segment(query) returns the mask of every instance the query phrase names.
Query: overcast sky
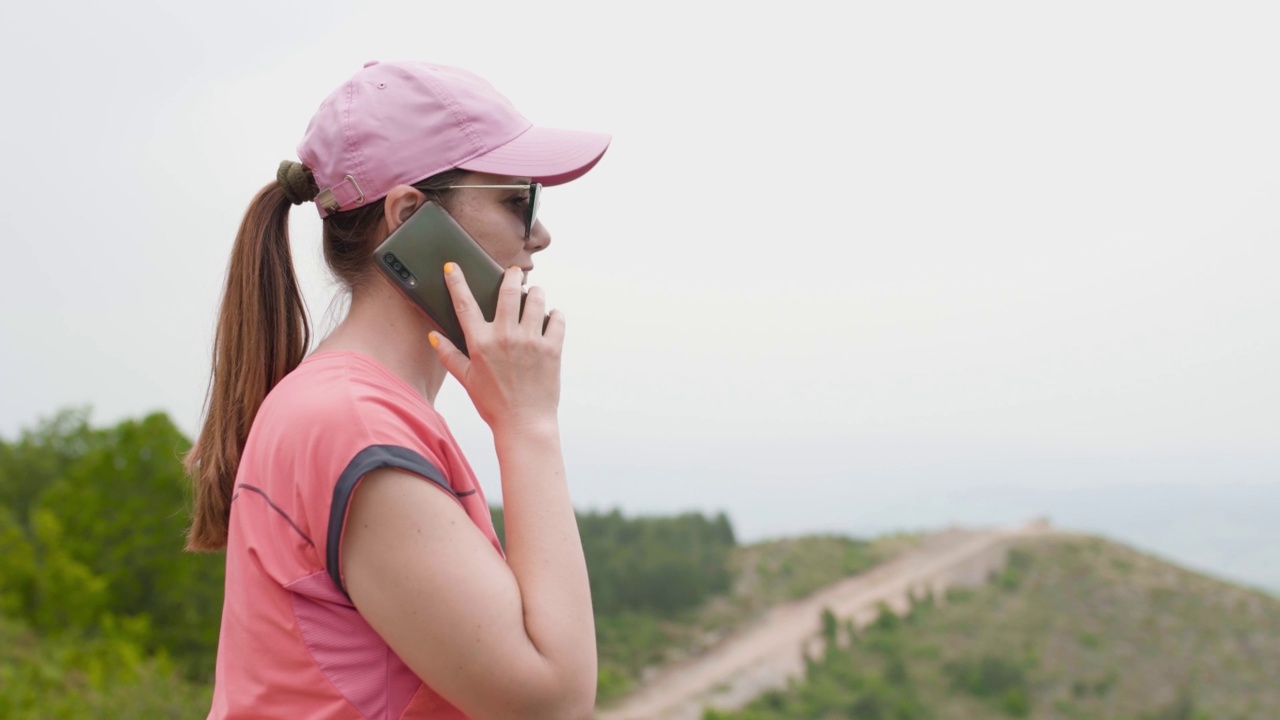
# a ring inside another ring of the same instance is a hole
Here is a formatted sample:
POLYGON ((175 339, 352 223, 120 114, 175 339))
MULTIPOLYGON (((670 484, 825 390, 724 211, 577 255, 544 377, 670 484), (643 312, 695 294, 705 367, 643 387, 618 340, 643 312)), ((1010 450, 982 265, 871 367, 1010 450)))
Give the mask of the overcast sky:
MULTIPOLYGON (((613 132, 612 149, 584 180, 547 191, 540 214, 554 237, 532 277, 570 321, 561 418, 577 504, 634 511, 728 510, 744 537, 826 529, 846 531, 948 519, 936 500, 988 487, 1063 490, 1105 486, 1243 488, 1280 484, 1280 7, 1269 2, 865 3, 145 2, 23 4, 0 11, 0 55, 6 75, 0 142, 5 260, 0 261, 0 431, 7 438, 65 406, 91 404, 100 423, 164 409, 190 435, 199 426, 214 320, 233 235, 249 198, 294 151, 318 102, 368 60, 417 58, 469 68, 490 80, 537 124, 613 132)), ((334 290, 320 263, 319 222, 309 204, 293 212, 295 259, 320 330, 334 290)), ((459 388, 451 382, 439 403, 493 497, 499 496, 490 438, 459 388)))

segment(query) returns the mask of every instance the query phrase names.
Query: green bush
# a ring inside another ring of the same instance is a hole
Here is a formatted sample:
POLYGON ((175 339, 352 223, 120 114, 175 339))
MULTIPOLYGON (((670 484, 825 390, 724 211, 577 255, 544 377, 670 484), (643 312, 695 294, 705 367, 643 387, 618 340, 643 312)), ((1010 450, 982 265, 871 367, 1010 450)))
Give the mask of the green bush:
POLYGON ((833 613, 829 608, 823 608, 820 616, 821 628, 821 635, 828 647, 835 647, 837 643, 838 625, 837 619, 833 613))
POLYGON ((948 662, 944 666, 944 670, 951 680, 953 689, 967 692, 978 697, 998 697, 1012 690, 1025 690, 1027 683, 1025 672, 1020 664, 1003 656, 987 654, 977 660, 967 659, 948 662))
POLYGON ((1026 691, 1020 688, 1015 688, 1006 691, 1002 700, 1002 709, 1007 714, 1016 717, 1027 717, 1030 713, 1030 705, 1028 700, 1026 691))
POLYGON ((1033 557, 1030 552, 1020 548, 1015 548, 1010 551, 1005 567, 999 574, 997 578, 997 585, 1007 592, 1014 592, 1020 587, 1027 572, 1030 568, 1033 557))

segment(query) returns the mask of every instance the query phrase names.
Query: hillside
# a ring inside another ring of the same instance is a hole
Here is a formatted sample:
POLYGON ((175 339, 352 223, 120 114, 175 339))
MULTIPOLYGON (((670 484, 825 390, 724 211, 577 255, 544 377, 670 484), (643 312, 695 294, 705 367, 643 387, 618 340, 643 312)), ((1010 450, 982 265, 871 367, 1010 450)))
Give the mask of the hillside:
MULTIPOLYGON (((660 668, 704 653, 745 627, 757 622, 772 608, 807 596, 837 581, 881 565, 922 541, 920 536, 892 535, 868 541, 833 535, 822 535, 779 539, 731 548, 726 565, 733 582, 727 589, 709 596, 699 604, 673 612, 654 609, 617 613, 598 606, 596 612, 600 673, 597 702, 605 706, 633 690, 642 678, 649 678, 660 668)), ((651 555, 660 543, 651 540, 644 552, 651 555)), ((604 577, 593 568, 593 580, 604 577)))
POLYGON ((811 652, 803 676, 784 689, 765 693, 740 711, 708 711, 708 720, 762 720, 806 718, 941 718, 961 720, 1002 717, 1179 720, 1218 718, 1275 719, 1280 710, 1280 599, 1197 574, 1115 543, 1092 537, 1058 534, 1019 540, 1006 567, 983 585, 917 601, 902 618, 888 611, 860 631, 830 615, 822 619, 825 635, 837 642, 811 652))
MULTIPOLYGON (((763 691, 785 686, 787 679, 803 672, 802 650, 810 646, 818 633, 820 614, 825 611, 864 624, 875 617, 880 603, 906 610, 913 592, 942 592, 957 584, 973 586, 1005 566, 1009 544, 1020 536, 1048 532, 1048 526, 1038 522, 1015 528, 975 530, 954 528, 897 543, 898 553, 858 572, 847 571, 823 586, 806 584, 810 592, 794 592, 782 603, 783 593, 765 592, 772 604, 742 627, 696 655, 654 670, 645 685, 618 703, 607 703, 597 716, 604 720, 697 720, 705 706, 737 707, 763 691)), ((814 544, 831 539, 801 538, 768 549, 768 555, 781 550, 786 558, 783 564, 808 563, 814 544)), ((739 587, 761 585, 748 574, 740 578, 739 587)))

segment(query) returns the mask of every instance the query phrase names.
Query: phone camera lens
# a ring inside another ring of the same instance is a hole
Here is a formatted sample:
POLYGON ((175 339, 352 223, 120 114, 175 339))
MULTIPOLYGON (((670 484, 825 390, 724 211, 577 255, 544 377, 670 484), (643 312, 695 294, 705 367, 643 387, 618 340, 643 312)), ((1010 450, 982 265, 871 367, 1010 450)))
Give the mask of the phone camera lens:
POLYGON ((384 260, 389 264, 395 262, 396 259, 393 253, 388 253, 384 256, 384 260))
POLYGON ((403 270, 403 266, 400 262, 396 261, 398 262, 393 262, 393 267, 396 271, 400 271, 403 270))
POLYGON ((409 277, 409 273, 404 270, 400 270, 399 274, 402 278, 406 279, 409 277))

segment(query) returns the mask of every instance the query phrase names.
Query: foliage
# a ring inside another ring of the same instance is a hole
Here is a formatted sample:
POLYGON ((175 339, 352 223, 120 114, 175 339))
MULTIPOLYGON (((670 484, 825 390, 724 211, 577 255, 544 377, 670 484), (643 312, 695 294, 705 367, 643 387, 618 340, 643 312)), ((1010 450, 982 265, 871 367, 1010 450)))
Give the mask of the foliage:
POLYGON ((39 637, 20 622, 0 617, 0 717, 18 720, 78 720, 82 718, 187 718, 201 716, 209 709, 211 688, 186 681, 165 657, 148 657, 136 638, 138 627, 109 625, 91 636, 72 637, 68 636, 39 637))
POLYGON ((967 692, 978 697, 1001 697, 1010 691, 1017 690, 1025 691, 1027 687, 1026 673, 1020 663, 1001 655, 988 654, 976 659, 968 658, 952 661, 944 665, 944 670, 951 679, 954 689, 967 692))
POLYGON ((0 509, 0 578, 0 609, 42 634, 92 638, 111 625, 132 627, 134 639, 146 652, 170 655, 189 676, 200 677, 210 674, 216 644, 223 583, 223 558, 215 555, 194 555, 183 552, 188 484, 180 462, 190 443, 163 413, 101 429, 90 428, 84 411, 67 411, 25 433, 16 444, 0 443, 0 494, 7 504, 0 509))
MULTIPOLYGON (((597 615, 611 616, 626 612, 654 612, 668 617, 696 607, 713 595, 728 590, 732 576, 729 560, 736 543, 730 522, 723 513, 711 518, 694 512, 672 517, 624 517, 618 509, 607 513, 579 512, 577 518, 589 572, 594 609, 597 615)), ((502 509, 494 506, 491 511, 495 527, 505 545, 505 524, 502 509)))
POLYGON ((728 561, 736 542, 730 523, 724 513, 712 518, 693 513, 670 517, 625 518, 616 510, 609 513, 579 513, 578 520, 590 574, 593 603, 597 614, 608 616, 625 611, 650 611, 670 615, 694 608, 714 594, 728 591, 731 578, 728 561))
POLYGON ((622 696, 631 690, 635 679, 644 668, 656 666, 668 660, 670 652, 687 638, 688 625, 664 619, 651 612, 625 612, 614 615, 604 615, 597 613, 595 617, 599 670, 597 686, 598 702, 607 702, 622 696))
POLYGON ((1029 712, 1028 695, 1030 691, 1026 672, 1022 663, 1004 655, 987 654, 979 658, 963 658, 946 663, 943 667, 944 671, 950 678, 953 690, 969 693, 977 697, 995 701, 1007 714, 1017 717, 1025 717, 1029 712))
POLYGON ((24 431, 17 442, 7 443, 0 439, 0 505, 9 509, 16 518, 25 519, 31 506, 41 492, 55 481, 65 476, 68 469, 104 441, 103 434, 90 428, 88 421, 89 413, 88 408, 75 408, 65 410, 38 424, 36 428, 24 431))
POLYGON ((828 608, 823 608, 820 616, 821 628, 821 636, 828 646, 833 646, 837 643, 838 621, 833 612, 828 608))
POLYGON ((1023 548, 1012 548, 1010 552, 1005 566, 998 576, 997 583, 1003 589, 1010 592, 1016 591, 1021 584, 1032 561, 1032 555, 1023 548))

